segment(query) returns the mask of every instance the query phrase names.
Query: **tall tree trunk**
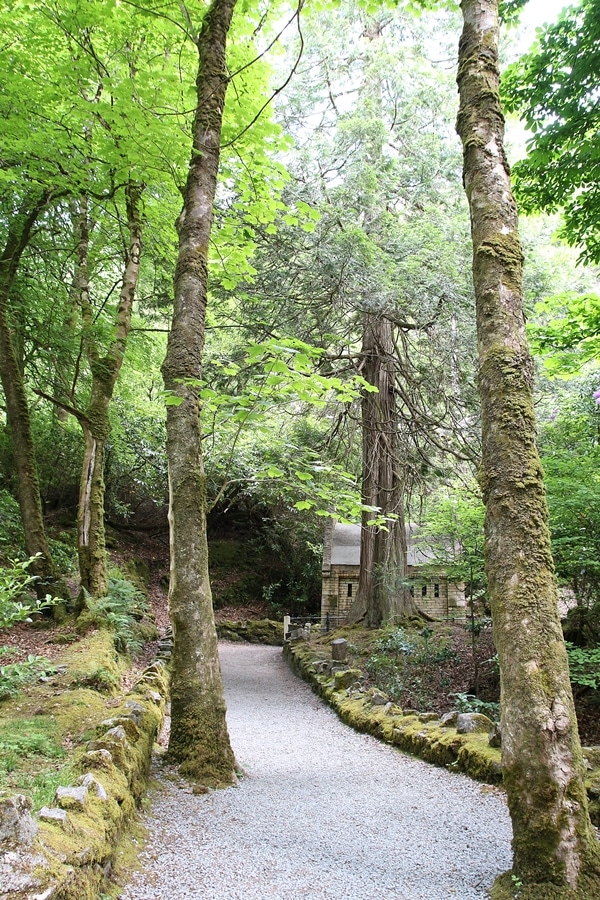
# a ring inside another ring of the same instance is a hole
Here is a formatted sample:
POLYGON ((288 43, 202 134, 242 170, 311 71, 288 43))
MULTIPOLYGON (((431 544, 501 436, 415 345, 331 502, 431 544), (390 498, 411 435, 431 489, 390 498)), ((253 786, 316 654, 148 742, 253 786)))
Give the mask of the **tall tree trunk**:
POLYGON ((378 389, 377 393, 365 392, 362 399, 362 432, 363 448, 362 503, 379 508, 382 514, 396 516, 383 529, 368 524, 374 513, 363 512, 361 536, 361 566, 357 597, 349 615, 349 621, 353 622, 365 619, 370 628, 393 623, 418 612, 407 586, 407 553, 403 498, 403 481, 398 455, 398 426, 395 387, 395 351, 391 322, 384 315, 373 313, 367 315, 363 331, 362 355, 364 362, 362 373, 366 380, 378 389))
MULTIPOLYGON (((370 628, 393 623, 418 612, 406 584, 407 567, 404 510, 404 483, 398 453, 398 419, 395 388, 396 354, 392 323, 375 301, 375 311, 364 311, 362 347, 362 374, 379 392, 364 392, 361 403, 362 423, 362 503, 378 508, 382 514, 396 516, 383 529, 368 524, 375 514, 366 512, 362 514, 360 575, 357 596, 348 616, 350 623, 365 619, 370 628)), ((381 16, 369 16, 365 25, 364 35, 367 41, 365 78, 361 93, 371 119, 365 150, 366 162, 375 176, 383 159, 383 123, 381 74, 377 61, 377 52, 382 36, 381 16)), ((365 232, 376 244, 379 238, 381 214, 386 200, 376 188, 366 193, 363 207, 365 232)))
POLYGON ((40 555, 30 569, 39 579, 37 584, 38 594, 53 593, 55 589, 62 590, 63 586, 56 582, 57 575, 51 556, 44 527, 37 469, 28 403, 23 376, 16 351, 8 313, 9 298, 21 257, 29 242, 33 226, 49 200, 49 195, 43 194, 29 205, 25 202, 10 224, 6 244, 0 259, 0 378, 5 396, 7 420, 11 436, 16 470, 18 478, 18 496, 27 552, 29 556, 40 555))
POLYGON ((93 335, 87 275, 88 221, 87 207, 84 202, 79 211, 79 236, 77 281, 84 325, 84 339, 92 375, 92 386, 90 400, 84 412, 78 416, 84 435, 85 441, 78 510, 78 549, 81 586, 93 596, 104 596, 107 589, 107 572, 104 521, 104 499, 105 495, 104 462, 106 443, 110 434, 110 403, 125 354, 140 266, 142 231, 140 204, 143 186, 130 181, 126 189, 126 202, 129 236, 123 279, 115 321, 114 337, 106 355, 99 357, 93 335))
POLYGON ((558 610, 542 472, 536 448, 532 392, 533 368, 526 341, 522 301, 522 255, 508 167, 503 148, 504 124, 500 102, 497 56, 498 24, 497 0, 462 0, 464 27, 460 43, 458 77, 460 104, 457 126, 464 148, 464 181, 471 212, 479 358, 479 387, 482 410, 483 445, 480 480, 486 505, 485 543, 494 632, 501 673, 502 761, 513 830, 514 869, 496 882, 493 897, 514 897, 515 878, 522 884, 518 892, 520 900, 539 898, 600 898, 600 860, 598 842, 590 826, 583 777, 583 765, 558 610))
POLYGON ((184 774, 203 783, 228 784, 233 780, 234 759, 229 740, 209 577, 206 529, 206 482, 202 457, 198 390, 203 353, 208 276, 208 250, 218 170, 223 111, 228 80, 225 57, 226 40, 236 0, 213 0, 202 22, 198 43, 197 107, 193 131, 193 149, 184 196, 183 210, 177 222, 179 249, 174 282, 174 313, 167 351, 162 369, 165 386, 180 403, 167 406, 167 453, 169 470, 171 569, 169 599, 174 635, 171 732, 168 752, 184 774))

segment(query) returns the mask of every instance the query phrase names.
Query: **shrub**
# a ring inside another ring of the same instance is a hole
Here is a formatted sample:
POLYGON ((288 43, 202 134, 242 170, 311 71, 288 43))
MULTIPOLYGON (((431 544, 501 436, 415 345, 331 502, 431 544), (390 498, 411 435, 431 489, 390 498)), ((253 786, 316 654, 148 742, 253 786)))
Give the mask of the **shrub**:
POLYGON ((454 703, 455 709, 459 712, 470 712, 479 713, 485 715, 493 721, 499 721, 500 713, 500 707, 499 703, 484 701, 472 694, 459 692, 453 695, 455 699, 454 703))
POLYGON ((0 628, 5 628, 17 622, 27 620, 32 613, 53 604, 54 600, 48 596, 42 602, 31 596, 27 596, 26 591, 35 583, 36 577, 29 574, 28 569, 36 557, 32 557, 26 561, 11 560, 9 565, 0 568, 0 628))
POLYGON ((579 686, 592 688, 594 690, 600 688, 600 645, 593 648, 583 648, 574 646, 571 642, 566 642, 567 652, 569 661, 570 677, 572 683, 579 686))

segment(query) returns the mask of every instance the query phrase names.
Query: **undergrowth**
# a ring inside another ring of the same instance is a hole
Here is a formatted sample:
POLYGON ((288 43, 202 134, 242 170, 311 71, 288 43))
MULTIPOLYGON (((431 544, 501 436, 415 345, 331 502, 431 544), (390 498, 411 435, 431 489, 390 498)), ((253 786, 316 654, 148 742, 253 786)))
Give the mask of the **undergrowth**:
MULTIPOLYGON (((0 664, 0 701, 15 696, 24 685, 34 681, 41 676, 52 674, 55 670, 50 661, 43 657, 30 654, 26 660, 13 663, 0 664)), ((0 660, 12 652, 11 648, 0 647, 0 660)))
POLYGON ((419 709, 427 709, 439 688, 447 688, 451 684, 449 676, 444 671, 445 665, 454 661, 458 658, 456 653, 448 644, 445 636, 436 633, 426 625, 418 631, 409 633, 402 626, 387 630, 373 645, 373 651, 365 663, 365 668, 374 684, 396 702, 419 709))
POLYGON ((114 633, 115 648, 120 652, 135 655, 140 653, 147 637, 138 624, 148 612, 147 598, 136 586, 126 579, 118 572, 113 572, 109 578, 107 596, 95 599, 85 592, 85 610, 80 617, 79 622, 80 629, 92 625, 109 627, 114 633))
POLYGON ((70 767, 70 761, 65 760, 66 754, 59 736, 56 723, 48 715, 33 718, 4 720, 0 740, 0 790, 20 791, 30 796, 35 810, 52 802, 57 786, 64 783, 70 767))

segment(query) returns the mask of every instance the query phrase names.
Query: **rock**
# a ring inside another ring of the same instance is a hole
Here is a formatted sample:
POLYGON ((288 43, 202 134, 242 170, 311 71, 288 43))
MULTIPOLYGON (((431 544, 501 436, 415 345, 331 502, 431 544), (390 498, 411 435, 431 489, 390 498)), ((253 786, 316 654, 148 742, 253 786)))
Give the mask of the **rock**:
POLYGON ((88 790, 88 785, 80 785, 78 786, 58 787, 55 796, 55 801, 61 809, 65 810, 84 811, 85 809, 88 790))
POLYGON ((91 774, 91 773, 87 773, 81 777, 75 782, 76 786, 84 786, 89 790, 95 792, 97 798, 102 801, 106 801, 108 798, 107 792, 101 783, 91 774))
POLYGON ((32 802, 30 798, 20 794, 12 796, 0 796, 0 842, 11 842, 27 846, 31 845, 39 827, 31 814, 32 802))
POLYGON ((134 721, 136 725, 140 726, 146 713, 145 707, 136 700, 130 699, 124 705, 125 709, 129 710, 128 716, 134 721))
POLYGON ((458 734, 479 733, 489 733, 493 728, 493 722, 486 716, 480 713, 459 713, 457 717, 456 726, 458 734))
POLYGON ((98 768, 109 772, 114 766, 112 755, 108 749, 99 749, 97 750, 90 750, 84 754, 81 760, 81 764, 83 768, 90 769, 98 768))
POLYGON ((494 723, 493 727, 489 734, 488 742, 490 747, 495 748, 501 748, 501 731, 499 723, 494 723))
POLYGON ((346 669, 343 671, 336 671, 334 677, 334 690, 337 691, 343 690, 360 681, 363 673, 357 669, 346 669))
POLYGON ((456 725, 459 713, 455 709, 443 715, 440 720, 442 727, 455 727, 456 725))
POLYGON ((117 716, 119 717, 105 720, 96 728, 96 732, 99 736, 104 734, 119 726, 123 728, 128 739, 134 743, 139 739, 140 734, 139 729, 132 716, 117 716))
POLYGON ((388 702, 388 698, 383 694, 379 692, 375 691, 370 698, 372 706, 385 706, 388 702))
POLYGON ((301 640, 308 641, 310 637, 310 631, 307 632, 305 628, 301 627, 294 627, 288 634, 288 639, 291 641, 297 641, 301 640))
POLYGON ((593 799, 600 798, 600 775, 597 777, 592 779, 588 784, 587 789, 588 793, 593 799))
POLYGON ((348 647, 348 643, 346 639, 342 638, 338 638, 333 640, 331 645, 332 659, 338 661, 343 661, 346 659, 348 647))
MULTIPOLYGON (((45 892, 36 893, 40 888, 40 879, 37 873, 42 873, 48 869, 48 862, 43 856, 29 852, 15 851, 3 851, 0 855, 0 889, 4 898, 31 898, 31 900, 43 900, 53 894, 45 892)), ((49 890, 54 892, 54 887, 49 890)))
POLYGON ((40 820, 52 823, 65 824, 68 818, 68 814, 66 810, 55 807, 50 808, 45 806, 39 811, 38 816, 40 820))
POLYGON ((145 690, 145 696, 149 699, 153 701, 154 703, 159 704, 162 702, 162 697, 160 693, 151 689, 145 690))
POLYGON ((313 664, 314 669, 317 674, 327 674, 331 672, 332 666, 331 662, 328 660, 315 660, 313 664))
POLYGON ((435 721, 439 718, 437 714, 433 712, 426 712, 424 713, 419 713, 418 718, 420 722, 425 723, 435 721))
POLYGON ((584 758, 590 769, 596 769, 600 768, 600 747, 583 747, 582 750, 584 758))
POLYGON ((88 742, 86 750, 91 751, 108 750, 112 757, 114 764, 123 771, 129 771, 131 767, 131 754, 132 748, 127 739, 122 725, 108 730, 101 738, 88 742))

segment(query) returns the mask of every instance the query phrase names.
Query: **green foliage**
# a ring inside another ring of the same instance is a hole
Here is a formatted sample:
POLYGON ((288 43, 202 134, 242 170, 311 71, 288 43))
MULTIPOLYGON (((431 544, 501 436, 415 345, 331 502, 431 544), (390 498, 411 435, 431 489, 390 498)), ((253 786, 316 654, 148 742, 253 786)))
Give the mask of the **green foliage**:
POLYGON ((0 490, 0 558, 8 556, 13 557, 22 545, 23 541, 23 536, 20 513, 18 503, 8 491, 4 490, 0 490))
POLYGON ((130 581, 114 574, 109 577, 107 595, 96 599, 87 594, 85 598, 86 610, 79 619, 84 626, 95 625, 107 627, 113 630, 116 649, 121 653, 137 654, 142 650, 144 640, 136 628, 136 622, 140 620, 147 611, 147 599, 130 581))
POLYGON ((403 628, 398 627, 391 630, 378 639, 374 646, 376 652, 384 653, 390 655, 410 655, 415 652, 416 644, 414 637, 409 637, 403 628))
MULTIPOLYGON (((16 695, 24 685, 34 681, 38 678, 54 672, 54 668, 50 662, 43 657, 30 654, 26 660, 16 663, 0 664, 0 700, 4 700, 16 695)), ((10 652, 10 648, 0 647, 0 658, 10 652)))
POLYGON ((28 620, 32 613, 51 605, 55 602, 49 596, 43 601, 27 595, 27 591, 36 582, 36 577, 29 574, 28 570, 37 557, 33 557, 24 561, 12 560, 9 565, 0 567, 0 628, 8 627, 16 622, 28 620))
POLYGON ((485 591, 486 585, 484 554, 484 525, 485 511, 477 485, 473 483, 466 488, 463 483, 457 483, 450 488, 446 487, 427 497, 421 516, 423 523, 416 535, 416 544, 425 548, 434 556, 429 565, 444 568, 451 582, 466 582, 470 596, 485 591))
POLYGON ((53 759, 63 758, 65 754, 64 750, 56 737, 55 730, 46 718, 40 719, 15 719, 11 722, 10 729, 4 730, 0 736, 0 754, 9 756, 13 754, 27 756, 38 755, 53 759))
POLYGON ((587 605, 600 597, 600 444, 598 436, 598 411, 591 397, 590 381, 583 381, 568 393, 562 395, 550 418, 542 426, 540 436, 540 448, 548 498, 553 555, 558 577, 573 589, 578 603, 587 605))
MULTIPOLYGON (((206 368, 211 372, 201 381, 187 381, 188 385, 199 392, 205 435, 204 450, 207 470, 212 480, 219 478, 221 486, 215 488, 218 501, 229 485, 242 481, 260 484, 277 482, 277 492, 299 511, 311 511, 320 518, 335 515, 341 521, 357 520, 364 509, 372 515, 372 522, 383 522, 378 509, 362 504, 355 475, 302 442, 290 440, 294 425, 282 426, 293 409, 298 416, 301 430, 311 430, 313 411, 327 413, 358 398, 361 392, 374 390, 359 374, 351 374, 344 378, 320 374, 316 366, 325 352, 299 339, 281 337, 239 348, 239 361, 224 361, 215 355, 210 357, 206 368), (245 471, 240 471, 242 459, 245 471)), ((165 392, 165 404, 178 406, 183 399, 175 392, 165 392)))
POLYGON ((600 361, 600 296, 594 293, 579 294, 570 291, 545 298, 543 302, 536 304, 537 321, 527 325, 533 353, 543 357, 545 370, 549 376, 567 377, 574 374, 579 374, 585 364, 593 360, 600 361))
POLYGON ((517 197, 524 211, 564 209, 565 220, 563 233, 569 243, 583 247, 582 258, 591 262, 600 262, 600 211, 597 187, 600 176, 600 159, 597 152, 600 116, 597 100, 597 87, 600 76, 600 0, 582 0, 580 4, 563 9, 556 23, 539 30, 536 46, 503 74, 502 83, 503 100, 507 109, 518 111, 533 136, 528 143, 528 157, 513 167, 517 197))
POLYGON ((454 650, 448 646, 444 637, 440 635, 435 636, 432 629, 427 626, 409 634, 404 628, 398 627, 387 630, 373 645, 373 652, 365 662, 365 669, 376 686, 402 705, 406 704, 418 709, 426 709, 430 703, 434 687, 445 682, 444 668, 448 664, 456 661, 458 657, 454 650))
POLYGON ((70 783, 70 767, 63 762, 66 754, 58 736, 56 724, 49 716, 37 716, 31 719, 23 719, 12 717, 3 721, 0 736, 0 790, 21 791, 31 796, 34 810, 38 809, 45 805, 51 805, 57 788, 61 784, 70 783))
POLYGON ((579 686, 586 687, 596 690, 600 688, 600 645, 592 648, 585 648, 574 646, 571 642, 566 642, 569 664, 570 678, 572 683, 579 686))
POLYGON ((499 703, 484 701, 472 694, 461 692, 454 693, 454 706, 457 711, 467 713, 471 712, 485 715, 493 721, 498 723, 500 716, 500 707, 499 703))

